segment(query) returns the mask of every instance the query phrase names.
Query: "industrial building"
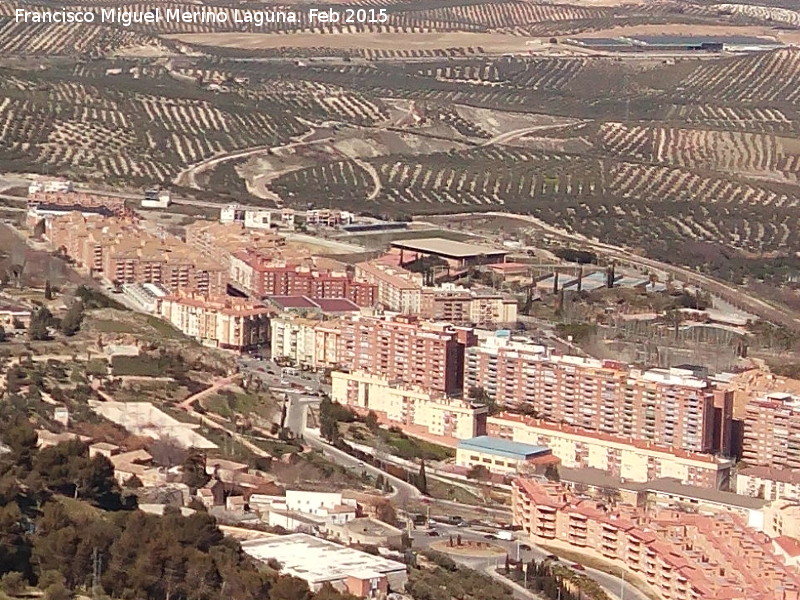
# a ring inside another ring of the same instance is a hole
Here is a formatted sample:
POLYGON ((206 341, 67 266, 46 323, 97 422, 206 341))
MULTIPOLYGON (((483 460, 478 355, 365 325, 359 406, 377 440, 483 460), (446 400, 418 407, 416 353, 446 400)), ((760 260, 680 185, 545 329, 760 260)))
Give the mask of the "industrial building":
POLYGON ((363 598, 385 597, 389 590, 402 591, 408 578, 405 564, 369 554, 319 538, 300 533, 291 535, 242 541, 242 550, 251 557, 264 562, 274 560, 281 564, 281 572, 305 580, 312 591, 318 591, 326 582, 338 589, 363 598))
POLYGON ((557 464, 558 460, 552 456, 551 450, 547 447, 515 442, 506 439, 484 435, 460 441, 457 447, 456 466, 471 468, 477 466, 484 466, 488 471, 506 474, 517 474, 522 467, 546 464, 557 464))

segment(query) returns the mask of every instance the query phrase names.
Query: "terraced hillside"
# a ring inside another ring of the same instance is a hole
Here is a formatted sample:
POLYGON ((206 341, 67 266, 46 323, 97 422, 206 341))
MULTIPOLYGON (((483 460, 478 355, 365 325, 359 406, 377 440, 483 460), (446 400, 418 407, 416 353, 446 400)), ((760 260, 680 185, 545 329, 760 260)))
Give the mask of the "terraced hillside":
POLYGON ((686 167, 704 167, 710 170, 755 177, 762 177, 797 184, 800 176, 800 140, 784 137, 747 132, 701 129, 676 128, 660 126, 632 125, 610 122, 603 124, 600 130, 600 148, 610 155, 628 158, 643 162, 686 167))
MULTIPOLYGON (((228 17, 225 23, 167 22, 152 24, 43 26, 12 22, 15 1, 0 4, 0 171, 45 172, 122 186, 173 182, 184 193, 232 193, 262 204, 340 206, 369 212, 404 215, 505 209, 529 213, 563 228, 656 253, 692 242, 710 243, 753 254, 800 250, 796 231, 800 207, 800 49, 735 54, 690 52, 650 57, 643 53, 598 53, 568 41, 573 35, 616 37, 634 32, 691 35, 706 31, 800 40, 792 15, 798 10, 789 0, 749 0, 727 4, 712 0, 671 0, 591 3, 562 0, 353 0, 335 5, 386 10, 384 23, 328 24, 309 21, 306 4, 242 4, 229 0, 207 2, 87 0, 79 5, 95 13, 109 7, 141 10, 176 8, 198 15, 205 8, 228 17), (297 22, 244 24, 231 20, 237 10, 278 7, 296 10, 297 22)), ((54 0, 30 0, 24 7, 63 7, 54 0)))
POLYGON ((652 248, 655 241, 674 243, 679 238, 699 239, 757 253, 776 247, 800 249, 800 242, 789 233, 800 224, 800 194, 729 177, 703 175, 693 170, 563 154, 487 148, 401 160, 386 158, 369 161, 380 176, 380 194, 368 200, 372 185, 365 171, 351 161, 341 161, 291 172, 273 183, 273 189, 282 196, 327 199, 368 210, 396 214, 458 212, 469 210, 507 210, 534 214, 555 225, 607 241, 621 239, 634 246, 652 248), (304 193, 313 184, 320 188, 314 194, 304 193))
MULTIPOLYGON (((59 172, 69 176, 106 182, 135 183, 167 182, 184 167, 214 156, 245 148, 280 144, 307 130, 302 119, 330 119, 368 123, 381 116, 379 105, 356 94, 323 85, 286 82, 261 93, 217 95, 200 90, 193 84, 176 81, 157 68, 142 77, 132 80, 130 75, 84 78, 73 74, 69 78, 25 77, 8 71, 0 78, 0 162, 7 169, 59 172)), ((126 65, 139 75, 138 67, 126 65)))

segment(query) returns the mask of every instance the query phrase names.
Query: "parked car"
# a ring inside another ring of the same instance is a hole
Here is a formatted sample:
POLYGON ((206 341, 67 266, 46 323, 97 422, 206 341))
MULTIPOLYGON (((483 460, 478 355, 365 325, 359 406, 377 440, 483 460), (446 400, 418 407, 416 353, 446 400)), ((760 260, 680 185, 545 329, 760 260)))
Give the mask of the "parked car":
POLYGON ((532 547, 529 545, 524 543, 519 546, 521 550, 530 551, 532 550, 532 547))
POLYGON ((573 568, 573 569, 583 571, 585 570, 585 567, 582 565, 578 563, 575 563, 570 566, 573 568))
POLYGON ((545 560, 555 561, 554 562, 560 561, 560 558, 557 556, 553 554, 546 555, 545 560))
POLYGON ((431 530, 429 531, 428 531, 427 535, 433 537, 439 537, 440 535, 441 534, 437 531, 435 530, 431 530))

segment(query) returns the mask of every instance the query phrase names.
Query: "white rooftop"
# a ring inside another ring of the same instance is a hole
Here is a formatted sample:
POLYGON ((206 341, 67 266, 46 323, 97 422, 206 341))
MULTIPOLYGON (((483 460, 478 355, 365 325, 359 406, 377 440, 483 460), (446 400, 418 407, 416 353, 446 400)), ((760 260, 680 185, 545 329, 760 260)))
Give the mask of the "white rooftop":
POLYGON ((282 566, 282 572, 301 578, 312 585, 341 580, 354 573, 369 572, 384 575, 406 571, 406 566, 402 563, 366 553, 306 534, 299 533, 291 535, 245 541, 240 544, 245 553, 258 560, 266 562, 270 559, 276 559, 282 566))

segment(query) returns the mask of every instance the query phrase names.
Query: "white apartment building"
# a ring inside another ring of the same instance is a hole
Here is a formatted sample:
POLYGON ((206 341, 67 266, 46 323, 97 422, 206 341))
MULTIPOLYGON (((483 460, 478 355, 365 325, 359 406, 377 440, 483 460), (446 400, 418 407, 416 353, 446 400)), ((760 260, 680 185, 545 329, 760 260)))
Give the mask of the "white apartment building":
POLYGON ((289 530, 312 530, 316 527, 322 527, 326 525, 341 525, 349 522, 357 517, 358 509, 356 500, 342 497, 342 493, 293 490, 287 490, 285 496, 267 496, 255 494, 250 499, 251 507, 263 514, 268 512, 267 521, 272 526, 279 526, 289 530))
POLYGON ((393 267, 379 263, 363 262, 355 265, 355 279, 377 286, 378 290, 378 300, 385 309, 398 312, 402 314, 417 315, 421 313, 422 293, 422 275, 418 273, 413 273, 399 267, 393 267))
POLYGON ((245 208, 236 204, 231 204, 221 208, 220 213, 220 223, 243 223, 246 228, 259 229, 270 229, 272 215, 269 210, 245 208))
POLYGON ((377 415, 379 422, 388 426, 398 426, 411 435, 417 434, 434 436, 444 443, 453 445, 457 440, 469 439, 484 434, 488 409, 483 405, 476 405, 461 399, 448 397, 441 393, 427 391, 418 387, 404 386, 381 377, 364 372, 332 372, 332 400, 363 413, 371 411, 377 415))
POLYGON ((585 430, 562 423, 555 423, 514 414, 501 414, 487 418, 487 430, 490 435, 522 443, 549 447, 565 468, 594 468, 630 482, 645 482, 660 478, 672 478, 689 485, 714 489, 727 487, 730 480, 733 460, 712 455, 686 451, 676 448, 592 430, 585 430))
POLYGON ((293 318, 291 319, 272 319, 270 324, 271 330, 271 356, 275 359, 286 359, 299 366, 316 366, 316 336, 315 327, 320 322, 308 319, 293 318))

